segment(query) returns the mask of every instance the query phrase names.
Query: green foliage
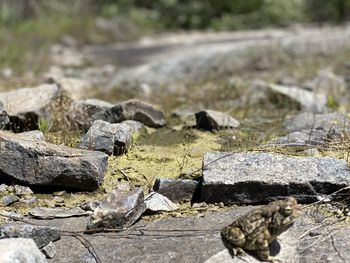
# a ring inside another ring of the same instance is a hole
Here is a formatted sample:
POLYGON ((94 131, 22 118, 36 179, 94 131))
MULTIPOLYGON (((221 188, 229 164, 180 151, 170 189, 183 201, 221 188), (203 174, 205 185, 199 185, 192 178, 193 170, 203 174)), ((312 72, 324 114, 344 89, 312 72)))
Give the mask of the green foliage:
POLYGON ((38 129, 45 134, 45 133, 49 132, 53 124, 53 122, 52 121, 45 118, 39 118, 38 122, 37 126, 38 124, 38 129))

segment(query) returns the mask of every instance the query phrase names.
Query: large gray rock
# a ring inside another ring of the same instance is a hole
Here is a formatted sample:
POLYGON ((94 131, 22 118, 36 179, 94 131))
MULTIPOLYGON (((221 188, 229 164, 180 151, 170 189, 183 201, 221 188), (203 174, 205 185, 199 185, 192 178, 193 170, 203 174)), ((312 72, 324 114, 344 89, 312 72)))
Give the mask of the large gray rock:
POLYGON ((221 112, 210 110, 202 110, 204 111, 200 111, 195 114, 196 120, 196 127, 199 129, 203 129, 212 131, 213 130, 219 130, 227 128, 237 128, 240 124, 238 121, 229 115, 221 112))
POLYGON ((143 213, 146 209, 146 206, 144 202, 144 196, 142 188, 136 188, 128 193, 124 193, 116 189, 109 193, 107 200, 96 208, 87 225, 87 230, 110 229, 120 229, 128 227, 134 223, 143 213))
POLYGON ((0 263, 12 263, 16 262, 25 263, 43 263, 47 262, 46 258, 40 251, 32 239, 18 238, 11 238, 5 239, 0 240, 0 263))
POLYGON ((35 186, 46 187, 50 186, 55 187, 61 187, 70 189, 89 190, 93 190, 99 187, 102 182, 107 165, 108 155, 98 152, 74 149, 68 147, 55 145, 37 140, 27 139, 9 132, 0 131, 0 173, 2 180, 12 182, 35 186))
POLYGON ((145 202, 147 210, 151 212, 169 211, 173 211, 178 209, 178 206, 166 197, 162 195, 155 192, 151 192, 148 196, 145 197, 145 202))
POLYGON ((321 114, 317 114, 309 112, 303 112, 286 121, 285 126, 288 131, 298 131, 314 129, 322 129, 328 132, 329 131, 333 130, 338 133, 349 131, 349 117, 345 114, 337 112, 321 114))
POLYGON ((131 141, 132 136, 132 132, 131 128, 127 125, 121 123, 113 124, 100 120, 96 120, 87 132, 82 136, 79 148, 91 150, 101 151, 109 155, 113 154, 115 155, 119 155, 128 151, 131 141))
POLYGON ((156 192, 168 198, 172 201, 176 203, 186 201, 191 201, 193 198, 195 194, 197 188, 198 182, 194 180, 180 179, 157 178, 152 189, 156 192))
POLYGON ((88 99, 84 100, 79 100, 72 103, 70 108, 69 111, 69 117, 73 123, 75 123, 78 127, 83 128, 88 128, 92 125, 93 121, 96 118, 92 117, 97 113, 109 109, 114 106, 113 105, 107 102, 101 100, 95 99, 88 99))
POLYGON ((163 112, 157 109, 152 105, 142 101, 138 100, 127 100, 129 101, 122 102, 116 105, 111 108, 99 113, 94 115, 94 119, 100 119, 112 123, 116 123, 121 122, 125 120, 133 120, 138 121, 150 127, 158 128, 165 125, 165 121, 163 112))
POLYGON ((284 95, 297 102, 300 103, 301 106, 307 110, 318 112, 322 112, 325 111, 327 103, 327 97, 325 94, 307 90, 295 86, 289 87, 291 86, 285 86, 274 84, 269 85, 271 91, 284 95))
POLYGON ((203 179, 201 191, 201 200, 207 202, 242 203, 262 203, 292 195, 302 202, 312 202, 316 200, 319 195, 330 194, 337 190, 350 184, 350 169, 345 161, 327 157, 293 157, 269 153, 233 153, 216 152, 205 154, 203 162, 203 179))
POLYGON ((0 239, 9 238, 30 238, 34 241, 38 248, 41 248, 47 245, 51 242, 57 241, 61 238, 61 234, 59 229, 52 227, 41 226, 37 226, 26 224, 22 225, 18 224, 9 224, 0 226, 0 239))
POLYGON ((19 133, 18 135, 22 136, 29 139, 45 141, 45 138, 43 132, 39 130, 32 130, 34 131, 30 131, 19 133))
POLYGON ((9 119, 8 114, 5 107, 1 101, 0 102, 0 129, 2 129, 9 123, 9 119))
POLYGON ((17 131, 30 130, 34 130, 38 128, 38 124, 39 118, 52 119, 58 102, 61 95, 61 89, 55 84, 47 84, 32 88, 27 88, 6 92, 0 92, 0 100, 6 107, 10 120, 11 129, 17 131))

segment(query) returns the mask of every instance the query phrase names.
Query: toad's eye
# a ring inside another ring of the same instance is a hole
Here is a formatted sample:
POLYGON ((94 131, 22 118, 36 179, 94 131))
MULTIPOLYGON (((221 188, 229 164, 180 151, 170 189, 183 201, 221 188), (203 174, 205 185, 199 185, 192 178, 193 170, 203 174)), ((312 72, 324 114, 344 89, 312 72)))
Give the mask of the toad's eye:
POLYGON ((285 215, 283 216, 288 216, 292 214, 292 207, 291 206, 287 206, 283 208, 281 212, 285 215))

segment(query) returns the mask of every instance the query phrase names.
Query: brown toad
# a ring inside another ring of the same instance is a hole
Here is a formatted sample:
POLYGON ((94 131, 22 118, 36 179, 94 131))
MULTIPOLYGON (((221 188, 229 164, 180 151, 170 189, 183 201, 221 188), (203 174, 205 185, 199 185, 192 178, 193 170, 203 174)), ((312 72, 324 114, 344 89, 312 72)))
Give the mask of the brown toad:
POLYGON ((283 200, 274 201, 265 206, 253 210, 234 221, 233 223, 225 227, 221 231, 222 240, 231 248, 232 247, 235 252, 239 252, 241 249, 249 251, 254 251, 259 259, 263 261, 268 261, 273 262, 277 260, 270 256, 269 245, 279 235, 293 225, 295 219, 301 215, 302 210, 294 197, 289 197, 283 200))

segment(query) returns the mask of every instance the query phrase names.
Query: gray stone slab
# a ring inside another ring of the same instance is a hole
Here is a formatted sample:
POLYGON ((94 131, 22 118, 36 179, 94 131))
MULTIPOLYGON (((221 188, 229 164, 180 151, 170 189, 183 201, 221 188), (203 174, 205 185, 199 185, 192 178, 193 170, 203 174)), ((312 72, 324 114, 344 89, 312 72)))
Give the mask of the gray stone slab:
POLYGON ((176 203, 186 201, 191 201, 193 198, 195 194, 197 188, 198 182, 194 180, 182 179, 157 178, 152 189, 158 193, 163 195, 168 198, 172 201, 176 203))
POLYGON ((0 174, 1 180, 34 186, 46 186, 85 190, 93 190, 99 187, 102 182, 107 166, 108 156, 101 152, 73 149, 68 147, 56 145, 37 140, 28 139, 9 132, 0 131, 0 174))
POLYGON ((243 153, 234 153, 214 152, 205 154, 203 164, 203 180, 201 190, 201 200, 207 202, 242 203, 260 203, 278 199, 283 197, 292 195, 302 202, 312 202, 316 200, 318 195, 329 194, 335 191, 350 184, 350 169, 345 161, 329 157, 294 157, 269 153, 257 153, 253 152, 243 153))

